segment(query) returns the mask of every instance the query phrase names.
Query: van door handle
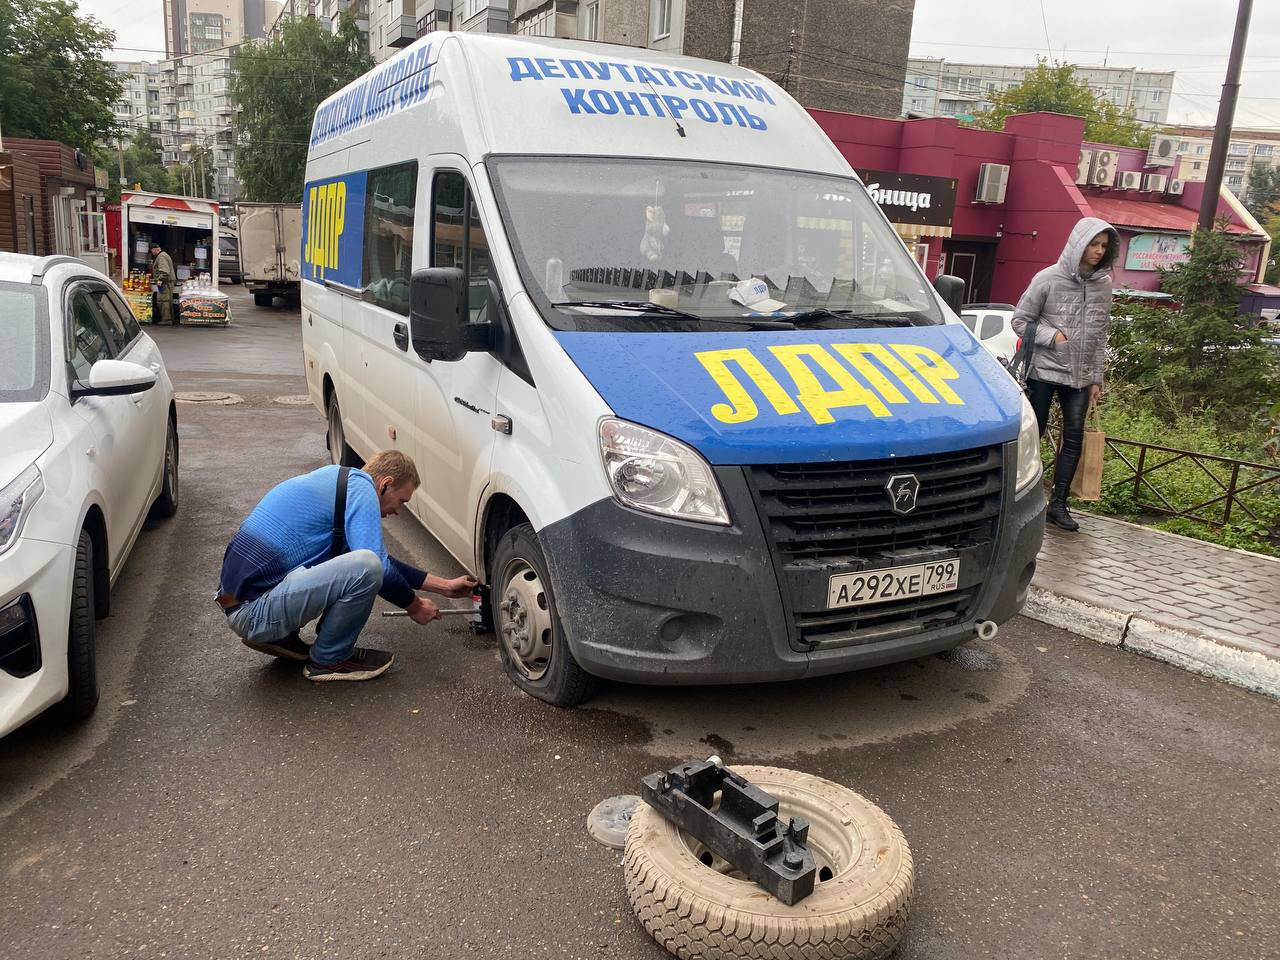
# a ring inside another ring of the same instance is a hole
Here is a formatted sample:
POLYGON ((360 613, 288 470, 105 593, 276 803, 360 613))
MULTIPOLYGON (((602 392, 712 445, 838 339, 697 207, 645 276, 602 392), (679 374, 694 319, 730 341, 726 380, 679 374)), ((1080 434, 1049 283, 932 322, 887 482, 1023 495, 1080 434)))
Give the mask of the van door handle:
POLYGON ((403 351, 407 351, 409 344, 409 337, 407 325, 402 322, 397 322, 393 328, 393 339, 397 347, 403 351))

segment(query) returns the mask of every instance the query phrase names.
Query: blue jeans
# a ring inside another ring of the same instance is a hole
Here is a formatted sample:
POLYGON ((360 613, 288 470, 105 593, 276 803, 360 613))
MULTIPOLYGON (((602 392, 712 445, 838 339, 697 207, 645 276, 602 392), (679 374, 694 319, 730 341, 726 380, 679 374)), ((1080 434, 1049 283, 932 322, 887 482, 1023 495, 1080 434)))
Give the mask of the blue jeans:
POLYGON ((282 639, 319 617, 315 642, 311 651, 311 662, 326 666, 343 662, 349 657, 370 614, 383 579, 383 567, 377 554, 368 550, 356 550, 309 568, 298 567, 268 593, 231 611, 227 618, 231 629, 243 639, 258 642, 269 642, 282 639))

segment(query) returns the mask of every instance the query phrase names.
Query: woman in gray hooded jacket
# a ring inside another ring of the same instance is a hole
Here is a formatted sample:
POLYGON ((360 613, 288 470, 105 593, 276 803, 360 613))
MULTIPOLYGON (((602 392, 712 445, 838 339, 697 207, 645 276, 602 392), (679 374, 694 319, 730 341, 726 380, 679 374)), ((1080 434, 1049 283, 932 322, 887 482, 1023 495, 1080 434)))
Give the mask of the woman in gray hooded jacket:
POLYGON ((1042 437, 1048 422, 1051 403, 1056 394, 1063 414, 1063 439, 1055 470, 1053 494, 1048 508, 1047 521, 1072 532, 1080 528, 1067 509, 1068 490, 1080 459, 1086 413, 1101 391, 1112 300, 1112 283, 1109 271, 1117 255, 1118 232, 1104 220, 1088 217, 1076 223, 1057 263, 1037 273, 1019 302, 1012 321, 1013 329, 1022 337, 1030 321, 1037 320, 1034 355, 1027 376, 1027 395, 1036 415, 1042 437))

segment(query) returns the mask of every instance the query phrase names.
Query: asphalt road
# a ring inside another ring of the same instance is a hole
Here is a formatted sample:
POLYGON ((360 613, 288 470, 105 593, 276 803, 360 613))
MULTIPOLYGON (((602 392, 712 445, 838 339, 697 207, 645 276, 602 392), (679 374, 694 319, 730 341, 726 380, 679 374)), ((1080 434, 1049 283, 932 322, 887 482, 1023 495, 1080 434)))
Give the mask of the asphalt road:
MULTIPOLYGON (((303 393, 297 312, 256 309, 239 288, 232 288, 237 322, 232 328, 154 330, 179 390, 238 393, 242 403, 181 405, 182 501, 179 516, 144 533, 113 595, 113 615, 99 626, 105 694, 97 715, 76 730, 42 718, 0 743, 0 956, 10 960, 98 957, 517 957, 665 957, 630 914, 617 855, 588 838, 584 818, 600 798, 637 791, 641 775, 707 753, 805 770, 850 785, 879 803, 906 831, 918 868, 918 887, 902 958, 1258 958, 1279 956, 1280 704, 1021 619, 1009 624, 976 662, 936 657, 838 678, 753 688, 663 689, 610 686, 586 708, 562 712, 521 695, 501 674, 493 637, 473 637, 465 625, 374 620, 369 632, 397 655, 393 670, 375 683, 308 685, 297 668, 249 652, 228 631, 210 597, 226 540, 269 485, 325 462, 322 416, 310 407, 277 402, 303 393)), ((388 523, 391 549, 438 573, 457 568, 410 518, 388 523)))

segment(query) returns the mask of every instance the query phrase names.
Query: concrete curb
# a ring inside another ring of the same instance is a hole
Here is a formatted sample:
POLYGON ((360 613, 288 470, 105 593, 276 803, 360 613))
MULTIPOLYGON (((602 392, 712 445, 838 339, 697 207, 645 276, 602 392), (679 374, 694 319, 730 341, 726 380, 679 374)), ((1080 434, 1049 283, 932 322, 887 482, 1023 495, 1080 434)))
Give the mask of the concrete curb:
POLYGON ((1033 585, 1022 613, 1028 617, 1097 642, 1130 650, 1186 670, 1215 678, 1280 700, 1280 661, 1255 651, 1240 648, 1231 637, 1157 621, 1137 610, 1127 611, 1097 605, 1082 598, 1055 592, 1033 585))

